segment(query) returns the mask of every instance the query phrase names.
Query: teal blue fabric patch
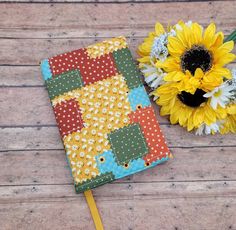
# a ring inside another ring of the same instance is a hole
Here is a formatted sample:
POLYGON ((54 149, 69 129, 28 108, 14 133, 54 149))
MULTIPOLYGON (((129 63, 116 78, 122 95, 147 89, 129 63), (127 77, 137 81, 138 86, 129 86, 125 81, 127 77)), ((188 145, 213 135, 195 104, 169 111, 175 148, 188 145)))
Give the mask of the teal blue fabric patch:
POLYGON ((118 179, 135 173, 155 166, 168 160, 168 157, 163 158, 160 160, 155 161, 148 165, 144 163, 146 162, 141 158, 134 160, 133 160, 122 166, 123 165, 118 165, 115 159, 115 157, 112 151, 110 150, 106 151, 99 155, 94 158, 96 158, 97 166, 100 172, 103 174, 110 172, 112 172, 115 177, 115 179, 118 179))
POLYGON ((151 104, 145 89, 142 85, 141 87, 138 87, 131 90, 130 91, 128 95, 128 97, 131 107, 133 111, 142 107, 146 107, 151 105, 151 104))
POLYGON ((52 78, 52 74, 48 60, 49 59, 46 59, 42 61, 41 64, 41 69, 42 75, 44 79, 44 80, 48 80, 48 79, 52 78))

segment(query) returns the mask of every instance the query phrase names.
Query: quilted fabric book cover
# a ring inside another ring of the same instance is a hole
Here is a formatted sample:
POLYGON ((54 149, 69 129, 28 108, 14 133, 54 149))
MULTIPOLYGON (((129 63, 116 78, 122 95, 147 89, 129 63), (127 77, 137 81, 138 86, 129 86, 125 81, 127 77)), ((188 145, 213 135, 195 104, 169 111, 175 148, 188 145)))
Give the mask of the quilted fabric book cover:
POLYGON ((141 76, 133 60, 124 37, 117 37, 83 48, 70 52, 65 53, 42 61, 41 66, 42 74, 46 84, 51 102, 59 129, 65 148, 68 161, 75 184, 76 192, 82 192, 98 186, 137 172, 150 168, 167 160, 171 156, 159 126, 153 109, 147 94, 141 80, 141 76))

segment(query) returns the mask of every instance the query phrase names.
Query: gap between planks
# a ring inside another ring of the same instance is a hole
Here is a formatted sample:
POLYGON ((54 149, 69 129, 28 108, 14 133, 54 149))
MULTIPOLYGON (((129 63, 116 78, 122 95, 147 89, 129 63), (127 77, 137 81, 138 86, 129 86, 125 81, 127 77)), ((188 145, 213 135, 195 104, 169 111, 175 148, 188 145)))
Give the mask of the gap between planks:
MULTIPOLYGON (((26 3, 30 4, 34 3, 41 4, 73 4, 77 3, 84 4, 128 4, 126 3, 135 4, 141 4, 146 3, 144 4, 153 3, 164 3, 189 2, 204 2, 207 0, 48 0, 44 1, 40 0, 2 0, 0 3, 26 3)), ((223 1, 221 0, 211 0, 211 2, 219 1, 223 1)), ((236 1, 234 0, 226 0, 229 1, 236 1)))

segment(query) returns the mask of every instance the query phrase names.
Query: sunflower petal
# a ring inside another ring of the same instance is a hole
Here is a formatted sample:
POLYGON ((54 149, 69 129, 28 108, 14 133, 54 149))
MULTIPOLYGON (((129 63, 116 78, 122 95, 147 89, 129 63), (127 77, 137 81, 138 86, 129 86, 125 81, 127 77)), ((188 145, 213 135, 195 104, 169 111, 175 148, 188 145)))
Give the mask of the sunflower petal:
POLYGON ((161 23, 157 22, 155 26, 155 31, 157 36, 159 36, 165 33, 165 30, 161 23))
POLYGON ((187 48, 189 48, 189 49, 195 44, 194 37, 193 33, 192 32, 191 28, 190 28, 187 26, 185 26, 183 32, 184 37, 187 44, 187 48))
POLYGON ((168 50, 170 54, 174 53, 174 54, 178 53, 176 54, 182 55, 185 50, 185 48, 182 43, 178 38, 170 36, 168 39, 168 50))
POLYGON ((167 72, 176 71, 180 71, 180 65, 175 58, 171 57, 168 57, 164 62, 160 61, 157 61, 156 63, 156 67, 161 68, 162 68, 167 72))
POLYGON ((216 62, 214 61, 216 65, 221 66, 223 66, 235 60, 236 59, 236 55, 235 55, 232 53, 228 53, 226 54, 221 56, 216 62))
POLYGON ((228 79, 231 79, 232 78, 232 74, 230 70, 228 68, 224 68, 219 66, 215 66, 212 71, 212 75, 214 75, 220 77, 224 77, 228 79))
POLYGON ((197 44, 201 43, 202 39, 202 31, 203 33, 202 29, 203 30, 201 26, 197 23, 193 23, 192 28, 193 33, 195 42, 197 44))
POLYGON ((233 50, 234 46, 234 41, 229 41, 224 43, 218 48, 225 50, 227 52, 231 52, 233 50))
POLYGON ((210 46, 210 50, 214 52, 214 50, 218 48, 222 45, 224 40, 224 36, 223 32, 218 32, 215 36, 215 40, 211 47, 210 46))
POLYGON ((233 104, 228 107, 227 108, 227 112, 232 115, 235 114, 236 114, 236 104, 233 104))
POLYGON ((150 56, 147 56, 137 59, 140 63, 149 63, 150 61, 150 56))
POLYGON ((216 64, 218 64, 218 62, 221 62, 224 56, 228 54, 232 54, 230 52, 232 51, 234 47, 234 42, 232 41, 228 41, 230 42, 227 42, 223 44, 213 52, 213 62, 216 64))
POLYGON ((216 27, 214 23, 211 23, 206 29, 204 33, 203 40, 203 44, 204 44, 206 48, 210 48, 212 44, 214 41, 214 37, 216 29, 216 27))
POLYGON ((193 130, 194 126, 193 120, 193 116, 189 116, 189 118, 187 124, 187 130, 189 131, 193 130))
POLYGON ((182 80, 184 78, 184 74, 178 71, 172 71, 174 72, 169 72, 164 78, 165 81, 174 81, 176 82, 182 80))
POLYGON ((204 74, 204 73, 201 68, 197 68, 195 71, 194 76, 194 78, 201 79, 203 78, 204 74))

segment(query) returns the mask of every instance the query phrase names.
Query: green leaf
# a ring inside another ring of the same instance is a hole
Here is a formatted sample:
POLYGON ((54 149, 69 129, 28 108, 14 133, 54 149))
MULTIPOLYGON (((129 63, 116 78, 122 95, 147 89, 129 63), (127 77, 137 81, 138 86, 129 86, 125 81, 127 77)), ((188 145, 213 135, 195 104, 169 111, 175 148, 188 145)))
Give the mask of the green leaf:
POLYGON ((232 40, 232 41, 236 42, 236 30, 234 31, 228 36, 224 39, 224 42, 227 42, 232 40))

